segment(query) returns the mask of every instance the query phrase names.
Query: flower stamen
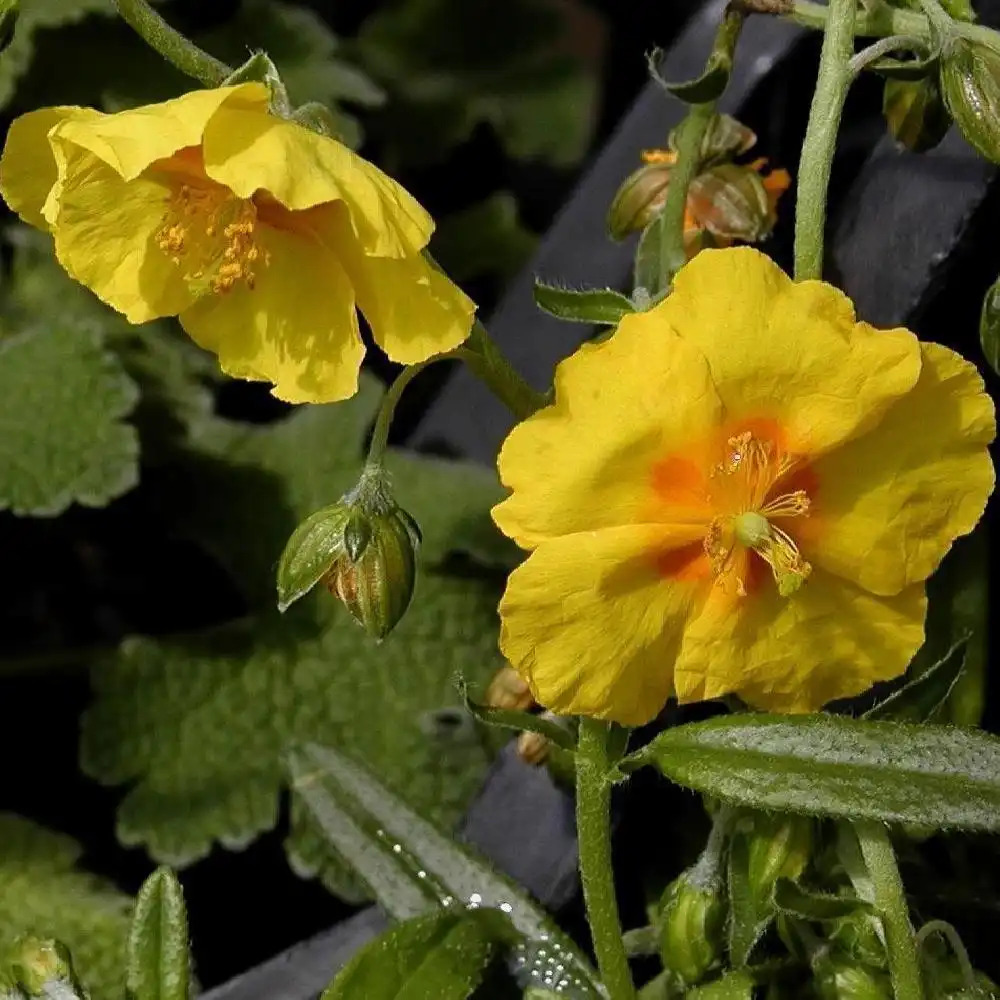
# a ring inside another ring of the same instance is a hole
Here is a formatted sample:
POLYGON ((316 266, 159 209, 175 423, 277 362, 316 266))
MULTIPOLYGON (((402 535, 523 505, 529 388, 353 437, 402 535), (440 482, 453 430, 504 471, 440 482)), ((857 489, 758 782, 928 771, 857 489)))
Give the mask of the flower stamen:
POLYGON ((156 235, 157 245, 182 271, 184 278, 199 295, 208 292, 225 295, 242 281, 251 291, 255 287, 257 268, 269 264, 269 255, 260 246, 257 238, 258 212, 252 200, 237 198, 224 188, 207 188, 183 184, 173 193, 168 202, 162 225, 156 235))

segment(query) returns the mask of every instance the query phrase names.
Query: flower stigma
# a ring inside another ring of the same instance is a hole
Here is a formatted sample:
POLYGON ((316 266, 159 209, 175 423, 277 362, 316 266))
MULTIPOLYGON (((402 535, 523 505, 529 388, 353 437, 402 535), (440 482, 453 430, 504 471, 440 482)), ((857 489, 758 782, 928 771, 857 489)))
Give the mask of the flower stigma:
POLYGON ((753 551, 770 567, 781 596, 789 597, 799 589, 811 573, 811 565, 803 559, 794 539, 773 521, 778 519, 808 516, 811 500, 803 489, 772 495, 781 482, 798 464, 794 457, 778 453, 773 442, 759 439, 749 431, 728 439, 726 460, 714 466, 709 475, 709 499, 717 514, 711 521, 703 544, 717 582, 733 581, 737 596, 745 596, 747 592, 742 552, 753 551))
POLYGON ((259 244, 257 237, 258 223, 257 208, 252 200, 238 198, 221 186, 205 187, 182 184, 169 198, 161 227, 156 234, 157 245, 175 264, 183 269, 183 277, 197 294, 211 293, 226 294, 242 281, 250 291, 254 289, 258 268, 269 264, 269 255, 259 244))

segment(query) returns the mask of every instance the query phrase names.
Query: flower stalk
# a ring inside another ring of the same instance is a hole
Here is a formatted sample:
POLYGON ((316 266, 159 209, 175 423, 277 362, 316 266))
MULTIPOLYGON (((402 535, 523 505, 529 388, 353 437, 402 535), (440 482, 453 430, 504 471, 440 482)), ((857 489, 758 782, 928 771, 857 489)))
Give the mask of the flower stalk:
POLYGON ((610 822, 611 762, 609 743, 610 729, 606 722, 581 717, 576 762, 576 810, 580 871, 589 925, 600 972, 610 1000, 634 1000, 636 994, 627 959, 616 898, 611 860, 610 822))
POLYGON ((426 361, 405 367, 388 387, 382 400, 373 431, 366 464, 369 469, 381 466, 387 446, 390 428, 395 411, 404 390, 417 375, 434 362, 453 359, 453 355, 447 354, 431 358, 426 361))
POLYGON ((903 887, 892 845, 885 825, 878 821, 862 821, 855 824, 863 858, 873 882, 875 895, 875 905, 884 926, 890 973, 896 1000, 924 1000, 925 995, 916 946, 903 887))
POLYGON ((516 371, 491 338, 482 322, 476 319, 467 341, 454 352, 453 356, 463 361, 511 411, 519 420, 527 418, 547 404, 549 398, 531 387, 516 371))
POLYGON ((179 70, 207 87, 219 86, 232 72, 229 66, 209 54, 172 27, 143 0, 114 0, 121 18, 156 51, 179 70))
POLYGON ((830 0, 816 84, 799 166, 795 226, 794 276, 797 280, 820 279, 822 274, 828 188, 838 132, 848 89, 852 78, 850 62, 853 55, 856 0, 830 0))

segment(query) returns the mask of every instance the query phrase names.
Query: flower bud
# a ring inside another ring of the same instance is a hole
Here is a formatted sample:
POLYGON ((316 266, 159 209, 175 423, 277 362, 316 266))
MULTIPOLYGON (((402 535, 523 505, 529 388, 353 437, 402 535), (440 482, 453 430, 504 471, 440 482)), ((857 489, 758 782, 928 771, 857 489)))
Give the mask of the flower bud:
POLYGON ((723 931, 726 915, 726 906, 720 887, 710 880, 703 884, 691 878, 690 872, 685 872, 668 887, 661 901, 660 920, 661 931, 660 952, 664 967, 678 977, 686 987, 697 984, 721 958, 723 947, 723 931))
POLYGON ((353 509, 342 500, 314 512, 295 529, 280 558, 277 574, 278 608, 282 612, 312 589, 330 570, 343 553, 345 528, 353 509))
POLYGON ((509 665, 504 665, 496 673, 491 680, 484 697, 484 706, 491 708, 514 711, 526 711, 534 706, 534 700, 527 682, 509 665))
POLYGON ((987 159, 1000 164, 1000 53, 987 45, 956 37, 948 40, 942 54, 940 66, 941 90, 947 109, 969 143, 987 159))
POLYGON ((737 239, 753 243, 763 238, 773 227, 774 220, 770 199, 762 177, 754 167, 723 163, 706 171, 692 181, 688 196, 688 208, 692 217, 700 227, 718 237, 729 240, 737 239))
POLYGON ((853 961, 873 968, 887 968, 887 961, 884 947, 877 928, 877 919, 869 913, 860 910, 837 921, 832 926, 830 937, 831 942, 835 943, 839 951, 853 961))
POLYGON ((932 76, 917 80, 886 80, 883 96, 883 112, 890 134, 912 152, 925 152, 941 142, 952 122, 943 101, 937 81, 932 76))
POLYGON ((64 996, 68 1000, 78 996, 78 988, 75 983, 70 955, 65 946, 58 942, 25 935, 15 941, 6 954, 7 973, 28 997, 64 996))
POLYGON ((883 973, 869 969, 862 965, 849 964, 842 959, 828 959, 820 962, 814 972, 813 986, 817 1000, 893 1000, 893 993, 887 976, 883 973))
POLYGON ((19 12, 19 0, 0 0, 0 52, 7 48, 13 39, 19 12))
POLYGON ((769 900, 778 878, 796 879, 802 874, 810 857, 813 841, 811 820, 805 817, 770 815, 756 812, 752 817, 752 826, 748 846, 748 885, 755 898, 759 900, 769 900))
POLYGON ((327 588, 341 600, 355 619, 371 637, 381 641, 395 627, 407 609, 414 591, 416 572, 416 551, 420 543, 419 531, 410 516, 398 507, 388 512, 367 516, 365 529, 359 529, 355 542, 367 535, 369 541, 359 548, 360 555, 356 561, 348 555, 346 537, 344 555, 336 561, 324 578, 327 588))
POLYGON ((647 163, 631 174, 619 188, 608 211, 607 228, 611 238, 621 240, 631 233, 641 231, 661 212, 666 199, 672 165, 668 160, 647 163))
MULTIPOLYGON (((733 159, 750 150, 757 142, 756 133, 728 114, 717 114, 712 119, 703 138, 701 150, 701 161, 704 166, 733 159)), ((670 132, 668 139, 668 147, 676 152, 677 128, 670 132)))

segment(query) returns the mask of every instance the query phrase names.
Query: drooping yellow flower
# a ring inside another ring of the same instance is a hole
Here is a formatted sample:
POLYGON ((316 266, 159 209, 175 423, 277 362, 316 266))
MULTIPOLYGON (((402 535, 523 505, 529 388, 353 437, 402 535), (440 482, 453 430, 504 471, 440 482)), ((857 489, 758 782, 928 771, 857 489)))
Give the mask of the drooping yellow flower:
POLYGON ((925 582, 957 537, 970 531, 983 512, 995 478, 987 447, 995 433, 994 408, 974 367, 944 346, 919 342, 907 329, 880 331, 856 321, 852 305, 840 291, 820 281, 793 282, 762 253, 743 248, 704 251, 678 273, 672 294, 650 311, 625 317, 609 340, 583 347, 558 367, 554 403, 513 429, 498 461, 502 478, 513 493, 493 510, 499 528, 532 554, 511 576, 501 604, 501 647, 540 703, 551 710, 641 724, 653 718, 671 694, 684 703, 735 693, 753 706, 776 711, 809 711, 902 673, 924 638, 925 582))
POLYGON ((395 361, 411 364, 459 345, 469 333, 475 305, 420 254, 434 229, 432 219, 404 189, 342 144, 268 112, 268 91, 257 83, 194 92, 171 101, 110 115, 78 107, 49 108, 24 115, 12 124, 0 166, 0 194, 27 223, 52 233, 57 257, 67 272, 135 323, 175 314, 194 341, 217 354, 222 368, 235 377, 273 382, 275 395, 292 402, 323 402, 353 395, 364 350, 356 309, 361 309, 379 346, 395 361))

